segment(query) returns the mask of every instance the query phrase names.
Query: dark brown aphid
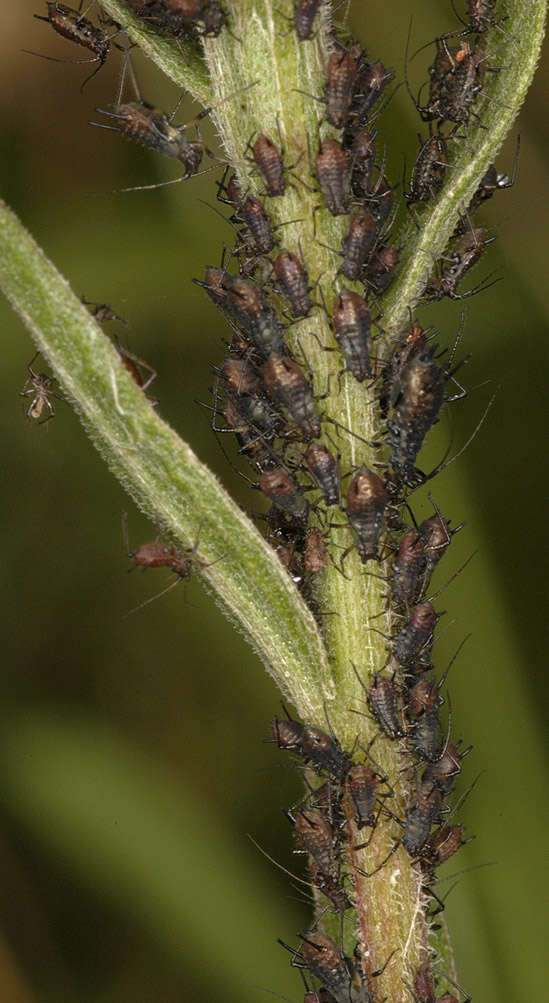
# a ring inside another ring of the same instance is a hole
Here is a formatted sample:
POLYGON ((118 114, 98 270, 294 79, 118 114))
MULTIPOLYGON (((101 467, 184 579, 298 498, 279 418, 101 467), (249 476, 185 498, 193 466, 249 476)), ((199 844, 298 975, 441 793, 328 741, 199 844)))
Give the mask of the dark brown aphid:
POLYGON ((486 61, 484 53, 480 50, 473 52, 468 42, 463 42, 457 49, 450 49, 445 45, 438 50, 434 63, 429 72, 431 77, 428 103, 424 108, 417 106, 419 112, 425 120, 441 119, 461 124, 468 121, 473 103, 482 89, 486 61))
POLYGON ((391 449, 390 463, 398 476, 407 484, 417 483, 417 473, 415 469, 415 461, 428 431, 437 420, 444 398, 446 375, 434 358, 434 347, 413 357, 404 368, 401 377, 401 394, 395 406, 392 417, 387 424, 391 449))
POLYGON ((202 283, 215 303, 223 308, 229 315, 252 339, 259 352, 266 358, 273 353, 279 354, 285 349, 275 312, 266 304, 260 289, 249 280, 231 276, 219 269, 209 267, 206 271, 206 281, 202 283))
POLYGON ((466 0, 466 6, 469 22, 468 26, 471 34, 482 34, 492 26, 496 24, 492 16, 495 6, 495 0, 466 0))
MULTIPOLYGON (((410 691, 409 698, 410 704, 418 711, 417 718, 411 730, 411 735, 414 747, 421 758, 431 763, 437 760, 440 751, 439 730, 441 701, 439 684, 430 683, 426 678, 418 682, 410 691)), ((440 790, 440 786, 436 789, 440 790)))
POLYGON ((357 61, 352 50, 348 52, 344 50, 340 52, 334 52, 330 58, 326 70, 326 84, 325 88, 326 116, 328 122, 336 128, 343 128, 347 122, 353 91, 357 76, 357 61))
MULTIPOLYGON (((65 4, 57 2, 46 2, 47 16, 34 15, 35 18, 50 23, 56 33, 93 53, 95 58, 91 60, 78 60, 74 62, 99 62, 98 66, 82 85, 80 90, 99 71, 106 61, 109 52, 111 39, 107 36, 102 28, 94 24, 79 12, 65 4)), ((50 59, 54 57, 44 57, 50 59)))
POLYGON ((295 0, 294 5, 294 20, 295 30, 299 40, 304 41, 310 39, 311 36, 313 23, 322 0, 295 0))
POLYGON ((377 549, 382 528, 384 512, 390 498, 380 477, 363 465, 348 486, 346 511, 348 521, 352 530, 357 550, 362 563, 377 557, 377 549))
POLYGON ((306 992, 304 996, 303 1003, 334 1003, 334 996, 326 990, 321 988, 310 992, 306 992))
POLYGON ((302 810, 296 816, 294 823, 294 833, 297 840, 302 846, 313 858, 320 872, 333 882, 338 883, 340 871, 339 862, 337 858, 334 833, 328 820, 318 811, 302 810))
POLYGON ((229 357, 225 361, 221 371, 216 370, 225 381, 228 394, 240 413, 249 424, 253 433, 260 433, 260 437, 265 441, 272 440, 281 421, 280 416, 258 392, 259 379, 252 367, 243 359, 233 359, 229 357))
POLYGON ((128 0, 134 11, 155 26, 165 30, 177 38, 191 35, 218 36, 227 18, 227 14, 216 0, 128 0))
POLYGON ((431 603, 425 602, 413 608, 409 620, 396 636, 393 651, 394 656, 400 665, 404 667, 415 661, 421 655, 430 650, 433 637, 433 633, 438 617, 431 603))
POLYGON ((308 502, 302 495, 298 486, 284 468, 279 467, 262 472, 259 481, 259 487, 263 494, 270 500, 298 519, 306 520, 308 511, 308 502))
POLYGON ((363 209, 351 215, 348 231, 342 242, 343 250, 343 262, 341 270, 348 280, 357 280, 360 276, 365 263, 375 245, 377 237, 377 228, 375 219, 367 210, 363 209))
POLYGON ((308 935, 308 939, 304 939, 301 949, 301 955, 304 966, 317 978, 338 1003, 346 1003, 351 1000, 359 999, 353 991, 352 982, 352 962, 343 955, 335 941, 326 935, 316 931, 308 935))
POLYGON ((318 182, 327 207, 333 215, 342 215, 347 213, 350 194, 350 170, 351 166, 348 154, 335 139, 324 139, 321 143, 319 151, 316 157, 316 173, 318 182))
POLYGON ((376 146, 375 141, 375 133, 360 130, 353 138, 350 149, 352 174, 351 178, 352 190, 355 197, 361 201, 371 196, 371 181, 372 171, 375 161, 376 146))
POLYGON ((56 415, 50 398, 54 397, 60 400, 64 399, 53 390, 56 380, 44 373, 38 373, 31 367, 40 353, 36 352, 27 367, 28 377, 19 396, 32 398, 26 413, 27 418, 41 425, 56 415), (46 417, 41 418, 45 407, 48 413, 46 417))
POLYGON ((368 265, 365 275, 365 285, 370 286, 376 294, 382 294, 393 280, 395 276, 395 271, 400 259, 398 250, 393 247, 385 245, 381 245, 374 253, 368 265))
POLYGON ((320 729, 309 725, 305 727, 305 731, 301 746, 301 752, 306 761, 311 762, 316 771, 326 773, 333 779, 342 782, 351 765, 350 757, 345 753, 336 739, 320 729))
POLYGON ((287 356, 279 355, 272 355, 262 368, 263 382, 266 390, 273 399, 288 412, 292 419, 298 426, 307 440, 319 437, 321 424, 311 385, 297 363, 287 356))
POLYGON ((323 495, 326 505, 334 505, 339 504, 341 495, 341 487, 339 465, 326 446, 316 442, 308 448, 304 456, 305 463, 315 480, 323 495))
POLYGON ((306 574, 312 577, 323 573, 326 568, 328 557, 326 543, 320 530, 311 526, 307 531, 305 542, 305 548, 303 556, 304 567, 306 574))
POLYGON ((309 863, 309 871, 311 882, 314 886, 330 899, 336 910, 341 914, 351 907, 351 903, 340 881, 332 878, 324 874, 312 858, 309 863))
POLYGON ((416 973, 414 980, 414 989, 421 1003, 435 1003, 433 978, 432 974, 431 965, 428 963, 419 968, 416 973))
POLYGON ((423 773, 422 782, 424 785, 431 784, 438 786, 443 793, 448 793, 453 783, 454 778, 461 773, 461 761, 470 750, 470 746, 461 753, 456 745, 446 744, 440 757, 434 762, 429 764, 423 773))
POLYGON ((308 276, 306 270, 301 262, 296 256, 283 248, 274 261, 274 269, 281 291, 290 304, 293 317, 303 317, 308 314, 312 306, 312 302, 309 296, 308 276))
MULTIPOLYGON (((271 470, 276 461, 275 456, 266 439, 272 435, 263 435, 260 429, 253 425, 251 420, 245 413, 245 404, 246 398, 242 397, 238 402, 232 399, 228 399, 223 402, 221 412, 230 431, 234 433, 240 448, 240 452, 245 454, 251 465, 256 467, 260 472, 271 470)), ((254 413, 257 419, 257 408, 254 413)))
POLYGON ((239 204, 236 215, 237 219, 241 219, 248 229, 254 250, 260 254, 269 254, 275 245, 275 238, 271 222, 260 199, 255 196, 249 196, 239 204))
POLYGON ((401 841, 410 856, 414 858, 421 855, 428 840, 433 824, 439 819, 442 805, 442 794, 437 788, 425 787, 422 784, 416 802, 406 814, 404 824, 404 832, 401 841))
POLYGON ((114 120, 117 125, 107 125, 103 123, 90 123, 119 133, 154 151, 179 161, 183 164, 185 171, 180 180, 184 180, 197 172, 202 160, 204 145, 201 140, 191 141, 186 136, 187 126, 173 126, 168 115, 155 109, 144 101, 109 105, 107 109, 96 108, 96 111, 114 120))
POLYGON ((253 158, 262 174, 266 184, 268 194, 273 197, 280 196, 285 193, 286 183, 283 159, 277 148, 270 138, 264 135, 260 135, 252 147, 253 158))
POLYGON ((426 560, 425 575, 426 580, 429 581, 433 572, 435 567, 444 555, 451 541, 451 533, 449 523, 437 512, 436 514, 422 522, 419 528, 419 533, 425 542, 425 556, 426 560))
POLYGON ((441 189, 444 178, 444 172, 447 166, 446 151, 446 142, 443 136, 437 135, 428 138, 421 146, 412 171, 409 192, 403 194, 410 205, 416 202, 426 202, 433 198, 441 189))
POLYGON ((408 607, 415 603, 423 590, 427 563, 425 538, 417 531, 411 528, 400 540, 398 552, 392 567, 393 591, 393 599, 398 605, 408 607))
POLYGON ((274 740, 279 749, 287 751, 301 751, 306 726, 298 721, 275 718, 271 723, 271 728, 274 740))
POLYGON ((349 116, 349 128, 355 131, 366 124, 370 111, 379 98, 386 85, 393 77, 393 72, 385 67, 381 60, 371 64, 367 58, 366 53, 356 44, 353 48, 359 65, 359 70, 349 116))
POLYGON ((425 857, 430 868, 434 869, 441 865, 460 849, 464 842, 463 837, 463 826, 459 825, 444 825, 433 833, 427 845, 426 850, 425 857))
POLYGON ((455 300, 467 298, 486 286, 485 280, 469 291, 461 294, 457 292, 457 287, 467 272, 478 262, 485 248, 494 238, 485 239, 485 231, 481 228, 476 228, 466 233, 457 240, 447 261, 443 261, 440 274, 435 271, 429 279, 424 294, 424 299, 428 301, 439 301, 445 296, 455 300))
POLYGON ((378 230, 381 230, 391 214, 394 203, 394 190, 384 175, 380 175, 372 192, 368 197, 368 207, 376 223, 378 230))
POLYGON ((377 774, 366 764, 354 764, 345 778, 345 790, 351 806, 356 825, 359 830, 367 826, 373 826, 375 821, 376 796, 378 783, 377 774))
POLYGON ((369 310, 363 298, 358 294, 350 290, 343 289, 339 294, 334 304, 333 313, 333 320, 336 339, 344 356, 348 368, 356 379, 361 382, 372 376, 370 360, 371 344, 370 333, 371 319, 369 310))
POLYGON ((399 710, 398 691, 394 682, 376 673, 368 692, 368 700, 372 713, 386 736, 391 739, 395 739, 403 737, 405 733, 400 720, 399 710))
POLYGON ((404 369, 413 356, 423 351, 426 347, 426 341, 423 328, 416 323, 412 323, 400 336, 393 350, 390 358, 384 370, 380 398, 380 406, 382 414, 385 418, 390 408, 394 406, 402 391, 401 382, 401 376, 404 369))

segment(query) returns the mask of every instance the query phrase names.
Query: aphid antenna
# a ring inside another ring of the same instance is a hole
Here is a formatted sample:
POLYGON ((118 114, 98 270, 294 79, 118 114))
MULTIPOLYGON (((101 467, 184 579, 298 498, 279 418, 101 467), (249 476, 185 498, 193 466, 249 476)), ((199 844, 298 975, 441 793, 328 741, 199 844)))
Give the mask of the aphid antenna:
MULTIPOLYGON (((177 578, 162 590, 143 602, 131 609, 122 616, 123 620, 127 618, 150 604, 169 592, 184 580, 180 577, 177 578)), ((187 606, 192 604, 186 601, 187 606)), ((132 567, 128 571, 134 570, 132 567)))
POLYGON ((475 438, 483 424, 495 400, 500 387, 498 388, 491 398, 475 428, 465 443, 455 455, 445 462, 444 460, 429 474, 424 476, 423 484, 430 480, 449 466, 462 455, 475 438))
POLYGON ((435 965, 433 969, 438 976, 444 979, 460 992, 464 997, 463 1003, 471 1003, 472 997, 463 990, 463 988, 449 976, 443 971, 435 965))
POLYGON ((423 601, 431 602, 440 596, 446 589, 468 565, 478 553, 478 549, 473 551, 465 561, 447 581, 438 591, 427 597, 423 601))
MULTIPOLYGON (((499 866, 499 861, 489 861, 484 863, 479 864, 466 868, 464 868, 457 872, 453 872, 452 874, 438 878, 434 878, 429 881, 429 886, 432 884, 442 884, 462 875, 482 869, 494 866, 499 866)), ((462 846, 473 841, 476 837, 472 835, 462 842, 462 846)))
POLYGON ((289 877, 310 889, 312 887, 311 883, 301 878, 282 865, 261 847, 261 846, 249 832, 246 835, 263 856, 289 877))

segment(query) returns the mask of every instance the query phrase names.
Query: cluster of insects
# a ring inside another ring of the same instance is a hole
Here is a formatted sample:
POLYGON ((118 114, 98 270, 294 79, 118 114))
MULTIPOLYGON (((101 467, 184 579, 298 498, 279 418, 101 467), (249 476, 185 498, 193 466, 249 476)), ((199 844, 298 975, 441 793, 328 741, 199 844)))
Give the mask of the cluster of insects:
MULTIPOLYGON (((324 51, 324 88, 315 98, 321 108, 317 139, 304 137, 318 209, 344 224, 332 297, 327 298, 298 241, 284 240, 284 222, 274 222, 274 208, 294 184, 279 130, 253 134, 240 164, 226 167, 217 191, 236 235, 236 244, 220 267, 208 266, 198 283, 227 320, 231 333, 223 360, 213 367, 212 427, 222 448, 234 436, 233 465, 245 459, 254 476, 236 468, 269 505, 261 516, 269 542, 316 616, 320 612, 316 588, 329 568, 348 578, 348 554, 355 551, 363 574, 379 575, 387 584, 392 626, 385 665, 366 685, 359 665, 354 669, 364 691, 364 708, 377 734, 372 742, 345 750, 332 732, 286 717, 272 722, 272 737, 279 749, 292 752, 306 769, 308 794, 288 815, 297 846, 308 858, 308 882, 327 909, 340 917, 340 942, 315 927, 305 933, 291 960, 304 974, 306 1003, 379 1003, 376 981, 390 963, 393 951, 380 969, 368 970, 358 950, 350 956, 343 951, 343 925, 355 902, 346 858, 367 845, 380 824, 392 834, 392 846, 374 871, 357 870, 365 878, 382 869, 401 847, 417 869, 428 921, 444 906, 434 890, 436 870, 467 842, 463 826, 453 821, 452 795, 467 752, 443 724, 445 673, 438 679, 431 660, 439 614, 429 593, 431 578, 457 531, 438 509, 417 525, 409 505, 410 495, 445 465, 426 473, 418 467, 418 456, 444 405, 466 394, 456 377, 458 368, 414 317, 388 346, 383 329, 383 296, 398 274, 399 248, 389 238, 398 208, 398 186, 389 183, 376 125, 394 75, 381 61, 371 61, 361 44, 334 30, 324 51), (377 442, 367 442, 332 418, 324 402, 346 383, 372 395, 384 428, 377 442), (316 313, 328 322, 333 344, 320 346, 339 355, 341 365, 336 381, 320 391, 296 331, 316 313), (397 779, 386 776, 371 751, 374 741, 395 743, 406 779, 407 801, 395 809, 397 779), (344 468, 340 437, 354 435, 358 463, 344 468), (334 543, 331 527, 346 531, 346 544, 334 543)), ((461 27, 437 39, 426 98, 412 96, 406 68, 405 82, 421 118, 429 127, 401 196, 413 211, 438 197, 451 168, 451 143, 467 143, 468 124, 477 118, 487 72, 495 72, 482 40, 488 28, 503 31, 494 0, 467 0, 461 27)), ((116 101, 97 112, 107 120, 94 123, 180 162, 184 179, 200 172, 204 153, 216 159, 201 138, 199 123, 213 108, 204 109, 193 121, 197 136, 142 99, 120 26, 100 15, 96 24, 88 16, 95 3, 75 9, 53 1, 43 17, 57 33, 88 51, 100 70, 113 46, 124 51, 124 68, 116 101), (135 101, 121 99, 128 71, 134 84, 135 101)), ((460 285, 493 238, 470 220, 473 212, 515 180, 517 159, 511 179, 489 166, 444 255, 434 266, 423 293, 423 302, 467 298, 488 284, 486 279, 465 293, 460 285)), ((230 16, 217 0, 128 0, 133 13, 163 35, 196 43, 231 30, 230 16)), ((179 581, 208 567, 193 548, 181 552, 159 540, 130 549, 125 530, 126 550, 135 567, 170 569, 179 581)), ((465 1003, 470 998, 429 960, 412 972, 405 988, 414 1003, 465 1003)), ((32 366, 22 394, 29 399, 28 417, 42 422, 53 416, 54 380, 32 366)), ((315 46, 324 0, 294 0, 291 28, 299 45, 315 46)), ((147 396, 156 371, 117 341, 118 361, 147 396)), ((87 304, 98 321, 118 319, 106 304, 87 304)))

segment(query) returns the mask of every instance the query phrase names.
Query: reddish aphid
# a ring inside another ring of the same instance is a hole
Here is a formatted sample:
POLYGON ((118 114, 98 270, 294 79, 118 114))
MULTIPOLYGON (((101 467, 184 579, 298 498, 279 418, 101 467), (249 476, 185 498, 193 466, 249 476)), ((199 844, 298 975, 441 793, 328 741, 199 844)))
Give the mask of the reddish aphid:
MULTIPOLYGON (((147 390, 157 377, 157 372, 144 360, 130 351, 122 345, 120 341, 116 339, 116 348, 121 360, 122 364, 137 385, 146 393, 147 390)), ((158 402, 151 400, 152 405, 158 402)))
POLYGON ((383 525, 384 512, 390 498, 380 477, 364 465, 360 469, 350 483, 347 494, 347 504, 346 508, 347 518, 355 540, 355 545, 362 563, 377 558, 377 549, 383 525))
POLYGON ((391 739, 396 739, 404 737, 405 731, 400 720, 398 691, 394 682, 376 673, 368 691, 368 700, 372 713, 386 736, 391 739))
POLYGON ((398 552, 392 567, 393 594, 394 602, 400 606, 411 606, 416 602, 423 590, 427 563, 425 538, 416 530, 410 528, 400 540, 398 552))
POLYGON ((425 857, 429 867, 435 869, 446 861, 458 851, 464 843, 463 836, 463 826, 459 825, 444 825, 433 833, 429 840, 426 848, 425 857))
POLYGON ((329 506, 339 504, 341 495, 341 488, 339 466, 337 461, 325 445, 318 443, 313 443, 307 450, 304 456, 305 463, 315 480, 323 495, 325 503, 329 506))
POLYGON ((319 529, 312 527, 307 530, 303 558, 304 568, 307 575, 314 577, 324 572, 326 568, 328 558, 327 547, 323 535, 319 529))
POLYGON ((393 651, 394 656, 400 665, 405 667, 429 651, 432 643, 434 629, 438 618, 435 610, 430 602, 425 602, 413 608, 408 621, 396 636, 393 651))
POLYGON ((306 269, 297 256, 283 248, 274 261, 274 271, 283 295, 290 304, 293 317, 305 317, 313 306, 309 294, 308 277, 306 269))
POLYGON ((268 194, 272 197, 280 196, 284 194, 286 186, 283 158, 272 140, 264 135, 260 135, 252 147, 253 158, 262 174, 266 184, 268 194))
POLYGON ((282 407, 286 410, 293 420, 298 426, 307 440, 319 437, 321 424, 311 385, 297 363, 286 355, 272 355, 263 367, 262 372, 264 386, 269 395, 282 407))
POLYGON ((348 280, 357 280, 360 276, 363 268, 376 243, 377 235, 376 220, 367 210, 362 209, 351 216, 348 231, 342 242, 343 252, 343 262, 341 270, 348 280))
POLYGON ((342 215, 347 213, 350 194, 350 170, 351 166, 348 154, 335 139, 324 139, 321 143, 319 151, 316 157, 316 173, 319 186, 327 207, 333 215, 342 215))
POLYGON ((347 122, 353 91, 357 76, 357 62, 353 51, 348 52, 344 51, 333 53, 328 62, 326 70, 326 84, 325 88, 326 116, 328 122, 336 128, 343 128, 347 122))
POLYGON ((232 276, 222 270, 210 266, 206 270, 205 281, 194 280, 196 284, 203 286, 215 303, 228 313, 232 320, 250 336, 259 352, 266 358, 273 353, 280 354, 284 349, 284 344, 275 313, 266 303, 260 289, 249 280, 232 276))
POLYGON ((414 980, 414 989, 421 1003, 434 1003, 434 989, 433 978, 430 964, 425 964, 417 970, 414 980))
POLYGON ((344 288, 339 294, 334 304, 333 313, 333 320, 336 338, 343 354, 348 368, 354 377, 360 382, 372 376, 370 360, 371 345, 370 332, 371 319, 369 310, 365 301, 359 294, 344 288))
POLYGON ((308 502, 302 495, 299 487, 285 469, 281 467, 276 467, 262 473, 259 480, 259 488, 266 497, 296 518, 305 520, 308 513, 308 502))

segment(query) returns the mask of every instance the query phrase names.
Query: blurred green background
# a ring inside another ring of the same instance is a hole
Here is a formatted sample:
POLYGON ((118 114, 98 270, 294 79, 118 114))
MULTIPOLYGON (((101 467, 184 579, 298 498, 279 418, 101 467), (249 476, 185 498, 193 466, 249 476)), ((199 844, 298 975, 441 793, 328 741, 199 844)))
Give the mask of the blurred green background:
MULTIPOLYGON (((58 402, 56 419, 39 428, 25 420, 19 396, 34 349, 22 324, 2 301, 1 492, 2 544, 0 774, 0 1000, 92 1003, 261 1002, 273 991, 300 1000, 300 983, 276 937, 293 943, 308 914, 302 895, 251 843, 248 832, 279 862, 293 868, 288 825, 280 810, 300 789, 290 765, 263 742, 279 696, 261 665, 195 581, 125 619, 125 613, 170 582, 161 572, 128 576, 120 513, 128 507, 131 542, 140 543, 156 535, 111 477, 68 407, 58 402)), ((474 443, 431 487, 445 515, 467 522, 435 579, 440 586, 474 549, 476 558, 439 599, 447 628, 437 647, 437 664, 443 668, 465 633, 474 633, 449 678, 455 734, 474 744, 466 776, 486 771, 461 812, 476 838, 447 869, 469 868, 448 897, 447 914, 455 942, 461 982, 479 1002, 547 1000, 546 929, 548 878, 547 720, 547 383, 548 71, 542 64, 520 121, 522 144, 518 183, 495 199, 484 213, 498 237, 474 279, 495 268, 505 279, 469 302, 461 351, 474 353, 462 375, 471 395, 446 413, 422 458, 422 467, 436 462, 450 439, 463 444, 497 386, 498 398, 474 443)), ((190 279, 218 259, 233 233, 198 197, 214 201, 213 175, 161 191, 116 195, 114 189, 175 176, 177 167, 87 124, 95 108, 114 100, 116 59, 80 95, 78 87, 89 67, 59 65, 22 53, 22 47, 70 59, 74 51, 31 15, 45 7, 35 0, 2 4, 0 116, 2 193, 80 295, 109 303, 130 322, 120 337, 160 373, 154 387, 163 414, 245 502, 245 489, 225 463, 195 397, 208 401, 208 362, 219 360, 224 329, 217 313, 190 279)), ((396 0, 389 6, 372 0, 365 11, 355 3, 354 26, 373 57, 393 65, 400 80, 411 7, 396 0)), ((418 117, 402 87, 382 120, 380 133, 399 137, 388 145, 388 175, 397 182, 417 151, 418 117)), ((424 2, 414 10, 413 38, 420 44, 456 24, 449 5, 424 2)), ((139 76, 146 99, 170 108, 178 95, 154 70, 139 62, 139 76)), ((419 310, 420 320, 440 326, 443 342, 451 344, 459 324, 459 305, 419 310)), ((411 64, 412 84, 420 86, 429 52, 411 64)), ((499 168, 512 171, 514 136, 500 157, 499 168)), ((413 503, 418 520, 431 511, 426 499, 413 503)), ((195 114, 189 103, 179 120, 195 114)))

